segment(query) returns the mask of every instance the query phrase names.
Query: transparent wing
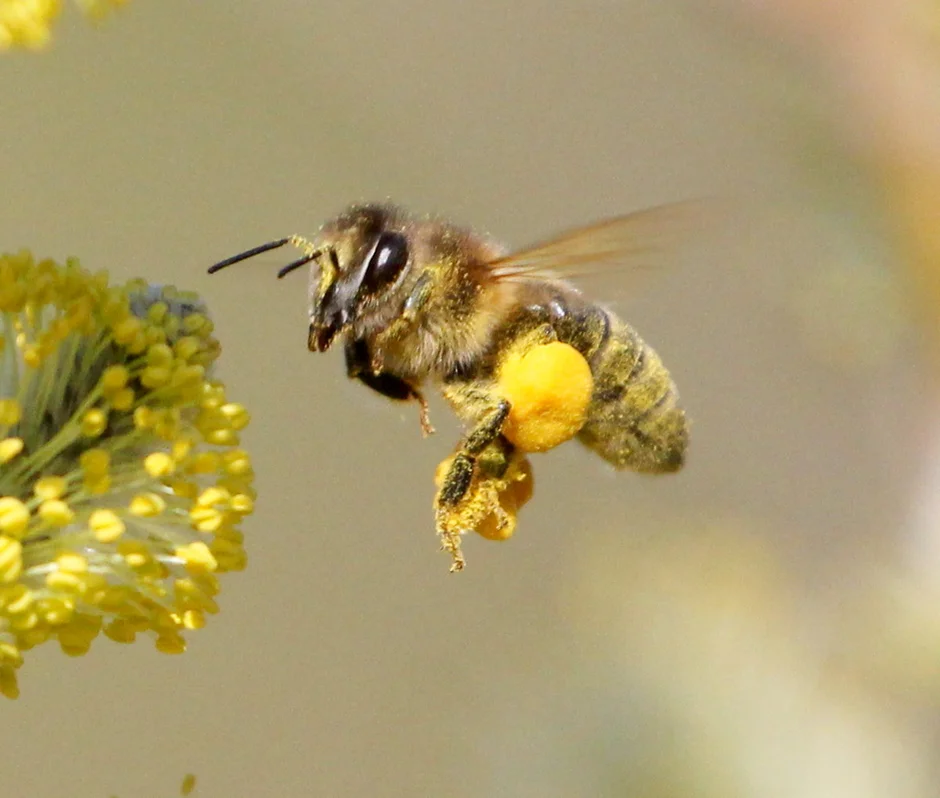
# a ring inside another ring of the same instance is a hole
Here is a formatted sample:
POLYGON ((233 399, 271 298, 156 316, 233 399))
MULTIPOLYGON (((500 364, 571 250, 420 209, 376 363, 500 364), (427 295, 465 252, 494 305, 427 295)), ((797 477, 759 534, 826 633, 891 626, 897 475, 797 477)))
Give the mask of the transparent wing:
POLYGON ((578 278, 606 272, 610 269, 633 272, 654 268, 674 259, 682 244, 696 228, 700 228, 706 215, 704 204, 696 200, 653 207, 569 231, 559 236, 494 260, 488 265, 496 279, 515 280, 538 278, 578 278))

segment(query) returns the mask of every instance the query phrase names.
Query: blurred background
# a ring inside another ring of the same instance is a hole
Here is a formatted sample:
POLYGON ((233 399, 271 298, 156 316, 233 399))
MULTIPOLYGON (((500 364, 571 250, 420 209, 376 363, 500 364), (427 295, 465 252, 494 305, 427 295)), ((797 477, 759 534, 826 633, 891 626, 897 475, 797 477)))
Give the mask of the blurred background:
POLYGON ((137 0, 96 28, 68 7, 45 53, 3 53, 0 246, 61 258, 77 254, 88 268, 199 290, 209 302, 224 349, 220 376, 254 416, 244 440, 257 469, 258 508, 246 526, 249 569, 223 580, 222 611, 179 658, 100 641, 86 657, 68 661, 51 645, 29 653, 19 701, 5 703, 0 768, 19 795, 82 798, 173 795, 185 773, 198 774, 197 795, 492 796, 911 796, 936 796, 940 687, 940 419, 937 409, 940 278, 940 11, 931 0, 631 0, 627 2, 342 2, 137 0), (306 280, 274 280, 278 256, 207 277, 207 265, 254 244, 294 232, 309 234, 349 201, 389 197, 419 212, 440 212, 518 246, 573 225, 671 200, 711 196, 729 210, 708 234, 680 244, 674 264, 638 284, 610 274, 585 287, 611 304, 658 350, 673 373, 694 426, 688 466, 675 477, 617 474, 573 444, 534 459, 537 492, 508 543, 466 538, 467 571, 454 577, 436 543, 431 508, 434 465, 450 452, 459 430, 440 400, 431 405, 438 435, 422 440, 413 407, 392 406, 345 379, 340 352, 316 357, 306 350, 306 280))

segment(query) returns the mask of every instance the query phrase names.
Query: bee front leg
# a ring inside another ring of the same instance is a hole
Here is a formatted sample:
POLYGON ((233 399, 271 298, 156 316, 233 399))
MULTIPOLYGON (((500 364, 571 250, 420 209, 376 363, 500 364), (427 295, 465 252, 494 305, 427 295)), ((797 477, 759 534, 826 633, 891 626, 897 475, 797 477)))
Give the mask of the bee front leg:
POLYGON ((434 433, 434 429, 430 422, 427 400, 419 390, 408 382, 388 372, 372 372, 367 342, 361 339, 347 340, 344 350, 348 378, 357 379, 376 392, 388 398, 398 401, 416 400, 419 404, 420 424, 425 437, 434 433))
POLYGON ((452 571, 461 571, 465 565, 460 546, 460 535, 464 530, 459 527, 461 516, 456 510, 457 506, 470 490, 477 464, 477 458, 500 434, 511 407, 508 401, 501 399, 492 410, 486 413, 464 439, 452 460, 442 481, 436 499, 436 527, 442 542, 442 547, 450 553, 453 559, 452 571))
POLYGON ((401 314, 390 323, 387 328, 375 336, 372 349, 371 368, 374 374, 380 372, 384 364, 384 351, 388 343, 399 338, 413 326, 419 313, 425 306, 431 295, 431 277, 425 272, 418 279, 406 300, 401 314))

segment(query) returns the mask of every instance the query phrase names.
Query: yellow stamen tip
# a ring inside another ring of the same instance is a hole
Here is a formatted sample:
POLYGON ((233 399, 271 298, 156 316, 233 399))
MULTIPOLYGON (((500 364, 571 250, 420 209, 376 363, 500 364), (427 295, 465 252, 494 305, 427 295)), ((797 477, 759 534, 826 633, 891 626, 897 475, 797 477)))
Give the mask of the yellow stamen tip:
POLYGON ((11 496, 0 497, 0 534, 16 538, 21 537, 28 527, 30 516, 27 506, 20 500, 11 496))
POLYGON ((0 440, 0 464, 5 464, 11 461, 22 452, 24 446, 24 442, 21 438, 15 437, 8 437, 0 440))
POLYGON ((114 511, 106 509, 99 509, 92 512, 88 521, 88 525, 97 540, 102 543, 110 543, 115 541, 122 536, 126 529, 125 525, 114 511))
POLYGON ((153 452, 144 459, 144 467, 148 474, 153 477, 163 477, 172 474, 175 468, 175 464, 171 456, 164 452, 153 452))

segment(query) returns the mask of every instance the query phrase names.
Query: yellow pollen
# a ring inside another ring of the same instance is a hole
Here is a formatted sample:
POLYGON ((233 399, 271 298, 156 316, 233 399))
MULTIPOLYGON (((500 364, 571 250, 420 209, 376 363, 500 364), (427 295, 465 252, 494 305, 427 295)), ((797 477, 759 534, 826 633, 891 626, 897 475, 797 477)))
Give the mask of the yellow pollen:
POLYGON ((144 468, 150 476, 157 478, 167 476, 173 473, 175 468, 175 464, 171 456, 164 452, 153 452, 144 459, 144 468))
POLYGON ((61 571, 75 574, 86 573, 88 569, 88 561, 84 556, 74 553, 63 553, 56 558, 56 563, 61 571))
POLYGON ((187 569, 196 572, 211 572, 215 571, 218 564, 206 544, 200 541, 194 542, 177 548, 175 553, 179 557, 184 560, 187 569))
MULTIPOLYGON (((70 656, 82 656, 102 633, 116 642, 131 642, 153 632, 158 650, 180 654, 186 647, 185 635, 202 627, 210 615, 219 611, 217 574, 246 567, 241 521, 254 507, 253 471, 247 453, 234 447, 249 415, 243 406, 227 398, 224 384, 212 379, 209 371, 221 350, 197 296, 138 280, 114 286, 106 273, 91 274, 74 259, 63 265, 24 253, 0 255, 0 470, 4 479, 0 499, 0 694, 15 698, 23 651, 53 640, 70 656)), ((84 4, 115 3, 119 0, 77 0, 84 4)), ((5 32, 0 10, 0 48, 5 32)))
POLYGON ((33 490, 36 497, 40 499, 58 499, 64 494, 67 484, 65 478, 58 476, 48 476, 39 478, 34 485, 33 490))
POLYGON ((231 498, 229 492, 223 488, 213 487, 202 492, 197 500, 197 504, 201 506, 213 506, 219 504, 227 505, 231 498))
POLYGON ((14 459, 17 455, 21 453, 24 447, 24 443, 22 439, 17 437, 8 437, 0 440, 0 464, 5 464, 14 459))
POLYGON ((67 525, 74 520, 74 512, 65 501, 57 499, 49 499, 42 502, 39 507, 38 512, 40 519, 52 526, 57 527, 62 527, 67 525))
POLYGON ((160 653, 171 654, 180 654, 185 652, 186 646, 185 639, 177 635, 165 635, 157 638, 155 646, 160 653))
MULTIPOLYGON (((22 568, 22 547, 21 542, 12 538, 0 535, 0 583, 9 584, 15 581, 19 578, 22 568)), ((8 605, 6 609, 9 613, 12 605, 8 605)))
POLYGON ((115 410, 122 411, 127 411, 133 406, 135 399, 135 393, 130 387, 125 387, 108 395, 111 405, 115 410))
POLYGON ((105 509, 98 509, 91 513, 88 521, 88 525, 97 540, 102 543, 110 543, 115 541, 122 536, 126 528, 124 523, 113 511, 105 509))
POLYGON ((108 452, 102 449, 88 449, 79 456, 79 461, 84 474, 88 477, 102 476, 107 474, 110 464, 110 456, 108 452))
POLYGON ((102 375, 101 380, 101 385, 106 392, 119 390, 125 387, 129 381, 130 377, 130 373, 127 367, 123 365, 112 365, 107 368, 102 375))
POLYGON ((29 511, 25 504, 17 498, 10 496, 0 497, 0 534, 16 538, 22 537, 28 526, 30 516, 29 511))
POLYGON ((147 493, 134 496, 128 507, 129 513, 136 516, 145 517, 153 517, 158 515, 163 512, 166 507, 166 503, 157 493, 147 493))
POLYGON ((82 419, 81 426, 82 433, 88 437, 97 437, 101 435, 107 427, 108 418, 106 412, 96 408, 86 412, 82 419))

